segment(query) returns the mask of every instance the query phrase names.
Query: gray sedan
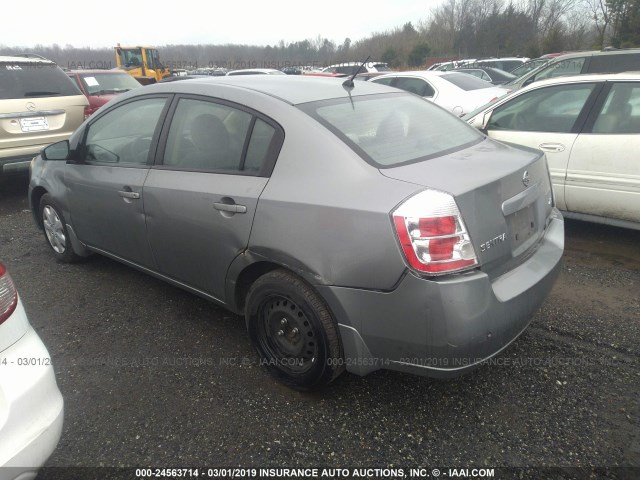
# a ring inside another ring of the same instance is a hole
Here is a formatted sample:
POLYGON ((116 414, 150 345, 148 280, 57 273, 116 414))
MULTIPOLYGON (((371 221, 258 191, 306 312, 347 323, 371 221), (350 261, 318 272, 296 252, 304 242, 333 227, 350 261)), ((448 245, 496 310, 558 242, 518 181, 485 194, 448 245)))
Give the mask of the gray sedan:
POLYGON ((320 388, 346 370, 361 376, 382 368, 433 376, 449 376, 465 372, 501 351, 518 337, 548 293, 559 270, 564 236, 562 217, 554 206, 546 159, 540 151, 498 144, 441 108, 417 96, 381 85, 332 79, 266 75, 192 80, 150 86, 121 95, 87 120, 69 140, 52 145, 32 162, 29 198, 35 220, 58 261, 71 262, 94 253, 105 255, 211 300, 244 317, 250 337, 264 365, 281 381, 298 389, 320 388))

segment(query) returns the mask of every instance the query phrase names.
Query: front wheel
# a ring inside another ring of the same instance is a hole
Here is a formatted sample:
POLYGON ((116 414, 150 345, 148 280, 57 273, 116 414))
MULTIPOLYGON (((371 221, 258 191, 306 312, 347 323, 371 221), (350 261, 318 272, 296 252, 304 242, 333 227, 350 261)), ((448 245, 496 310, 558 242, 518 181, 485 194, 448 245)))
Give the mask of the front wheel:
POLYGON ((289 271, 278 269, 265 274, 254 283, 248 292, 245 312, 251 340, 260 355, 260 362, 280 381, 298 390, 312 390, 321 388, 337 378, 344 370, 341 344, 337 326, 322 298, 303 280, 289 271))
POLYGON ((69 263, 77 261, 82 258, 75 253, 72 248, 69 236, 61 210, 53 200, 49 194, 44 194, 40 200, 39 209, 45 237, 57 260, 64 263, 69 263))

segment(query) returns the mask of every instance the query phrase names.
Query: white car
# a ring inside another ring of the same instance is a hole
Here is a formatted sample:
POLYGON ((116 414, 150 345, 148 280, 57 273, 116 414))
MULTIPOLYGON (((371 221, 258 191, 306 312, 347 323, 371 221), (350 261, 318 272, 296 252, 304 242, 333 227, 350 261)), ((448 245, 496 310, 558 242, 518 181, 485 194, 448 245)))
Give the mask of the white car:
POLYGON ((438 71, 410 71, 408 72, 399 72, 383 75, 370 80, 372 82, 392 86, 419 95, 448 110, 456 115, 461 116, 485 104, 510 92, 510 90, 495 86, 490 83, 465 73, 438 71))
POLYGON ((38 470, 50 456, 60 439, 63 421, 63 399, 56 382, 48 351, 35 331, 30 325, 14 285, 4 265, 0 262, 0 480, 26 480, 35 478, 38 470))
POLYGON ((464 117, 470 124, 484 131, 492 138, 546 151, 557 207, 564 211, 567 217, 630 228, 640 229, 640 163, 638 159, 640 148, 640 72, 614 74, 561 77, 534 83, 464 117))

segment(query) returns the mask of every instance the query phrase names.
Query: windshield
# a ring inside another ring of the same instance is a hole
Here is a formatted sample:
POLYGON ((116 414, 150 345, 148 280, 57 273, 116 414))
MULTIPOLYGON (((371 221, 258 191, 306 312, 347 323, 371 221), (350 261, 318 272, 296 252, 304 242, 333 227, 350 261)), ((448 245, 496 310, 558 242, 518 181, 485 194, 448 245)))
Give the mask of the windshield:
POLYGON ((465 148, 480 141, 484 138, 478 131, 448 112, 426 100, 414 95, 403 94, 371 95, 353 98, 344 98, 301 105, 301 109, 322 123, 347 144, 366 161, 379 168, 387 168, 426 160, 465 148))
POLYGON ((494 87, 490 83, 468 74, 452 72, 443 75, 439 78, 441 78, 448 81, 463 90, 468 91, 480 89, 494 87))
POLYGON ((138 67, 142 65, 142 52, 140 48, 131 48, 127 49, 123 48, 118 48, 117 52, 119 56, 121 65, 125 67, 138 67))
POLYGON ((81 75, 83 85, 89 95, 96 95, 110 93, 119 93, 129 91, 142 85, 130 75, 125 73, 92 73, 81 75))
POLYGON ((54 63, 32 62, 18 62, 8 63, 2 62, 0 66, 0 99, 9 99, 82 95, 73 81, 54 63))

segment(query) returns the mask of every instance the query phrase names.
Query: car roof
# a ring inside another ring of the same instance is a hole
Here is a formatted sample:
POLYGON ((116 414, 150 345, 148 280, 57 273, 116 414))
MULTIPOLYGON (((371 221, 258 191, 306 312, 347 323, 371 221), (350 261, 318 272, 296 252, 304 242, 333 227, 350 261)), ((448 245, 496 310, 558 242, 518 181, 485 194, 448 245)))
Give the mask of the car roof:
POLYGON ((640 53, 639 47, 634 49, 603 50, 582 51, 566 53, 549 58, 554 63, 561 60, 574 58, 579 57, 591 56, 608 55, 627 54, 640 53))
POLYGON ((38 63, 54 64, 56 63, 48 59, 42 58, 29 57, 19 56, 0 56, 0 63, 38 63))
POLYGON ((210 76, 175 82, 161 83, 147 86, 143 89, 135 89, 133 95, 151 91, 173 93, 214 94, 221 85, 228 88, 245 89, 271 96, 292 105, 338 98, 344 98, 385 93, 398 93, 398 89, 368 82, 358 82, 350 89, 343 87, 344 78, 334 78, 307 76, 273 75, 248 75, 244 76, 226 76, 214 77, 210 76))
POLYGON ((640 81, 640 71, 629 71, 629 72, 598 74, 586 74, 556 77, 538 81, 524 87, 520 89, 513 92, 522 92, 527 90, 544 86, 558 84, 575 83, 577 82, 584 83, 596 81, 640 81))

